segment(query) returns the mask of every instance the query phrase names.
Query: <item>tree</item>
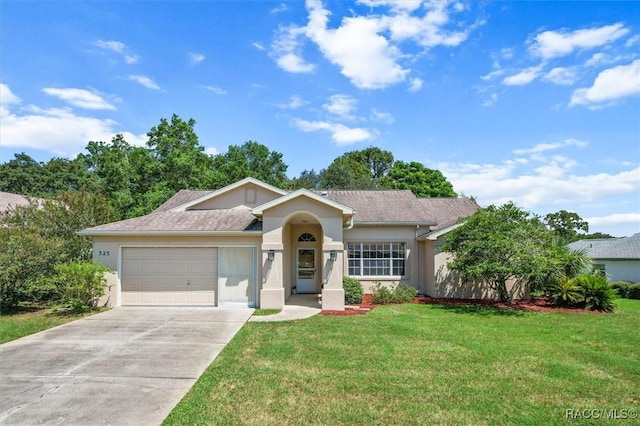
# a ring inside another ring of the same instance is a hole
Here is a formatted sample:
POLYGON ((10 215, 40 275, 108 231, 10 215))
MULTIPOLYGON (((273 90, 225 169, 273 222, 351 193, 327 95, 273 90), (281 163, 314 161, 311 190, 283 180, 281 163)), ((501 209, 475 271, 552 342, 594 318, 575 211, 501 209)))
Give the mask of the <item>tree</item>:
POLYGON ((41 174, 42 176, 42 165, 25 153, 14 154, 14 159, 0 165, 0 191, 8 192, 17 194, 37 196, 43 193, 41 174))
POLYGON ((547 230, 539 219, 522 210, 511 202, 499 207, 491 206, 477 210, 474 214, 468 217, 463 224, 448 233, 442 250, 452 253, 453 259, 449 264, 450 269, 460 272, 463 279, 485 285, 496 292, 502 302, 511 303, 514 293, 518 286, 531 288, 532 283, 542 281, 544 276, 549 276, 554 269, 566 267, 558 260, 558 253, 564 253, 564 246, 552 246, 552 233, 547 230), (507 287, 508 280, 518 284, 509 291, 507 287))
POLYGON ((586 234, 580 234, 579 231, 589 232, 589 224, 576 213, 563 210, 561 210, 555 213, 550 213, 545 216, 544 221, 545 225, 558 237, 567 243, 582 239, 586 234))
POLYGON ((321 188, 322 177, 323 177, 322 173, 317 173, 313 170, 304 170, 298 178, 291 179, 286 185, 288 189, 294 190, 303 188, 312 190, 321 188))
POLYGON ((213 166, 218 175, 218 186, 225 186, 247 177, 252 177, 263 181, 277 187, 283 187, 287 181, 286 172, 288 166, 283 162, 281 153, 270 151, 266 146, 254 141, 247 141, 241 146, 233 145, 229 146, 227 153, 216 155, 213 159, 213 166))
POLYGON ((456 197, 452 184, 448 181, 440 171, 430 169, 418 162, 410 162, 396 161, 391 168, 388 173, 385 180, 385 187, 391 189, 409 189, 418 197, 456 197))
POLYGON ((152 161, 146 164, 144 176, 151 181, 152 188, 159 186, 165 188, 172 193, 182 189, 196 189, 211 188, 216 186, 218 177, 214 172, 212 158, 204 152, 204 148, 199 143, 198 138, 194 130, 195 120, 190 119, 186 122, 173 113, 170 124, 164 117, 158 125, 154 127, 147 133, 148 139, 147 145, 150 151, 152 161))
POLYGON ((370 147, 363 150, 357 151, 350 151, 337 158, 322 173, 322 178, 321 187, 329 189, 372 189, 381 188, 383 183, 384 178, 393 164, 393 156, 390 152, 382 150, 376 147, 370 147))

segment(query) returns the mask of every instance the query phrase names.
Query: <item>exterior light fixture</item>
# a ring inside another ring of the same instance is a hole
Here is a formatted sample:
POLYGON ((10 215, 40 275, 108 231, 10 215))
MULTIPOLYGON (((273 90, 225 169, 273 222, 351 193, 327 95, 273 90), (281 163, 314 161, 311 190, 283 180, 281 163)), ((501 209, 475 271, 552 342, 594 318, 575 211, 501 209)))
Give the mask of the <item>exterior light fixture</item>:
POLYGON ((268 250, 268 261, 274 261, 275 255, 275 251, 273 250, 268 250))
POLYGON ((337 259, 337 254, 336 250, 331 250, 330 253, 330 261, 335 262, 337 259))

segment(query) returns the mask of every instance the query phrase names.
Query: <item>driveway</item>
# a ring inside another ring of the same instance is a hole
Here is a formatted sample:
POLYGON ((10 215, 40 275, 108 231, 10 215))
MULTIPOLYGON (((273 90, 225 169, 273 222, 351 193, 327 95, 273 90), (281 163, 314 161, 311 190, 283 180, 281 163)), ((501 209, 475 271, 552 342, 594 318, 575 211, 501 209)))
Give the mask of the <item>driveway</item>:
POLYGON ((0 346, 0 425, 32 425, 36 424, 59 425, 156 425, 163 420, 191 387, 206 368, 249 318, 253 310, 248 308, 228 308, 121 307, 32 335, 0 346))

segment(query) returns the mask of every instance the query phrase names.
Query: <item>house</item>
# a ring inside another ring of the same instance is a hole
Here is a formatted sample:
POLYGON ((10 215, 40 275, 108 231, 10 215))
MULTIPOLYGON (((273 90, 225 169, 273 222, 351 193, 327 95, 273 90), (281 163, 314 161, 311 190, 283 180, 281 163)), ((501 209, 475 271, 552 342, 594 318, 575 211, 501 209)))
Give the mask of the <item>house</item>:
MULTIPOLYGON (((18 207, 25 207, 30 205, 30 199, 22 195, 6 192, 0 192, 0 217, 6 216, 10 214, 12 210, 18 207)), ((44 200, 37 198, 33 198, 40 204, 44 203, 44 200)))
POLYGON ((117 305, 206 305, 281 308, 290 295, 296 293, 320 294, 323 309, 342 310, 344 306, 343 276, 354 276, 362 282, 366 291, 376 283, 404 283, 415 287, 423 294, 438 297, 483 297, 487 295, 468 294, 446 271, 447 254, 439 251, 444 234, 457 225, 458 218, 472 214, 479 207, 474 201, 464 198, 437 198, 419 199, 409 190, 371 191, 311 191, 305 189, 286 191, 252 178, 247 178, 215 191, 180 191, 150 214, 86 229, 79 233, 93 237, 95 260, 115 271, 110 299, 117 305))
POLYGON ((592 239, 580 240, 569 244, 568 247, 573 250, 585 250, 592 261, 594 268, 603 271, 609 281, 621 281, 640 282, 640 232, 631 236, 620 238, 592 239))

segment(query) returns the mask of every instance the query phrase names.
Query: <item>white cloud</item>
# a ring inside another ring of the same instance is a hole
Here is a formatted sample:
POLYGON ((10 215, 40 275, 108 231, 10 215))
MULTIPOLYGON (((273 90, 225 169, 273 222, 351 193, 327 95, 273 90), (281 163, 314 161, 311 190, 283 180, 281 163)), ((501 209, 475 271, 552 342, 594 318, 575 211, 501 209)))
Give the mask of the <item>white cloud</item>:
POLYGON ((304 34, 306 29, 294 26, 280 28, 278 32, 279 34, 272 44, 272 56, 274 56, 279 67, 288 72, 295 73, 307 73, 311 72, 315 69, 315 65, 307 63, 301 56, 301 45, 298 39, 304 34))
POLYGON ((329 97, 327 103, 323 104, 323 109, 328 112, 343 120, 351 120, 355 119, 354 113, 356 110, 358 101, 354 98, 350 96, 342 94, 336 94, 329 97))
POLYGON ((330 133, 333 141, 338 145, 348 145, 372 139, 375 137, 375 133, 368 129, 360 128, 351 128, 343 124, 324 121, 310 121, 299 119, 294 119, 292 123, 295 127, 304 132, 326 131, 330 133))
POLYGON ((284 109, 297 109, 308 103, 302 97, 295 95, 290 98, 289 102, 285 103, 275 105, 279 108, 284 109))
POLYGON ((625 43, 625 47, 630 47, 634 45, 640 41, 640 33, 629 38, 625 43))
POLYGON ((252 46, 258 50, 263 51, 265 51, 266 50, 264 46, 260 43, 258 42, 254 42, 253 41, 252 46))
POLYGON ((218 154, 219 152, 217 148, 213 147, 205 147, 204 151, 207 155, 212 156, 214 156, 218 154))
POLYGON ((0 105, 6 105, 17 104, 21 102, 20 98, 13 94, 8 85, 4 84, 5 83, 0 83, 0 105))
POLYGON ((133 81, 147 88, 155 90, 161 90, 160 86, 159 86, 150 78, 146 76, 142 75, 130 75, 128 76, 129 80, 133 81))
POLYGON ((109 103, 97 92, 74 88, 44 88, 43 92, 49 95, 54 96, 74 106, 81 108, 95 110, 116 110, 115 106, 109 103))
MULTIPOLYGON (((352 15, 344 17, 336 28, 329 28, 329 16, 331 12, 325 8, 320 0, 307 0, 308 21, 305 27, 291 26, 279 29, 272 47, 272 55, 282 69, 291 72, 311 72, 315 67, 303 60, 301 39, 305 37, 313 42, 320 50, 324 58, 339 68, 341 73, 355 86, 362 89, 381 89, 405 81, 411 70, 400 63, 404 61, 410 62, 417 55, 401 52, 400 43, 408 40, 419 46, 422 51, 438 46, 457 46, 467 38, 469 33, 477 24, 466 27, 460 24, 451 22, 450 13, 463 11, 464 7, 456 3, 439 1, 422 4, 416 1, 390 1, 364 0, 359 2, 372 8, 388 8, 387 13, 371 13, 365 16, 356 15, 352 10, 352 15), (446 29, 447 25, 454 29, 446 29)), ((422 86, 422 79, 413 79, 410 83, 410 90, 419 90, 422 86)))
POLYGON ((596 28, 582 29, 569 32, 565 31, 545 31, 536 35, 531 42, 530 51, 535 55, 544 59, 550 59, 567 55, 578 49, 585 49, 598 47, 606 45, 628 34, 629 30, 621 23, 614 24, 596 28))
POLYGON ((424 82, 422 79, 418 78, 412 78, 410 81, 409 87, 409 91, 412 92, 416 92, 421 90, 423 86, 424 82))
POLYGON ((215 86, 201 86, 205 89, 214 93, 218 95, 223 95, 227 94, 227 91, 219 87, 215 86))
POLYGON ((206 59, 205 55, 201 53, 193 52, 188 52, 187 54, 192 65, 196 65, 200 63, 206 59))
POLYGON ((142 146, 146 141, 146 134, 135 135, 129 132, 116 131, 117 123, 111 119, 101 119, 77 114, 68 108, 60 108, 42 109, 35 106, 29 106, 20 113, 6 111, 2 118, 2 146, 19 148, 36 149, 48 151, 61 156, 72 156, 82 151, 90 141, 110 141, 116 133, 122 133, 127 141, 135 145, 142 146))
POLYGON ((482 104, 485 107, 489 107, 495 104, 498 100, 498 94, 496 93, 492 93, 489 97, 484 100, 482 104))
POLYGON ((560 148, 569 147, 573 146, 582 148, 587 146, 587 142, 572 138, 568 138, 562 141, 553 143, 541 143, 536 145, 532 148, 523 149, 519 149, 513 150, 513 153, 518 155, 531 154, 539 154, 543 152, 560 149, 560 148))
POLYGON ((93 44, 98 47, 102 49, 109 50, 114 52, 121 53, 125 50, 126 46, 125 44, 119 41, 108 41, 98 40, 93 43, 93 44))
POLYGON ((552 69, 543 76, 543 80, 556 84, 563 85, 571 85, 576 81, 578 77, 576 71, 573 69, 565 67, 557 67, 552 69))
POLYGON ((124 59, 127 64, 134 64, 139 62, 139 56, 135 55, 126 55, 125 54, 124 59))
POLYGON ((371 113, 371 120, 388 124, 394 123, 395 119, 391 113, 379 111, 378 110, 374 108, 371 113))
POLYGON ((542 65, 527 68, 514 75, 504 78, 502 82, 504 85, 511 86, 517 86, 529 84, 539 76, 542 70, 542 65))
POLYGON ((585 219, 589 224, 591 226, 614 225, 623 224, 640 224, 640 213, 617 213, 604 216, 600 216, 585 218, 585 219))
POLYGON ((640 93, 640 58, 629 64, 617 66, 603 71, 599 73, 591 87, 577 89, 572 95, 569 106, 582 105, 596 107, 605 103, 613 102, 625 97, 636 95, 640 93))
POLYGON ((284 3, 280 3, 277 7, 274 8, 269 11, 270 14, 277 14, 288 10, 288 6, 284 3))

